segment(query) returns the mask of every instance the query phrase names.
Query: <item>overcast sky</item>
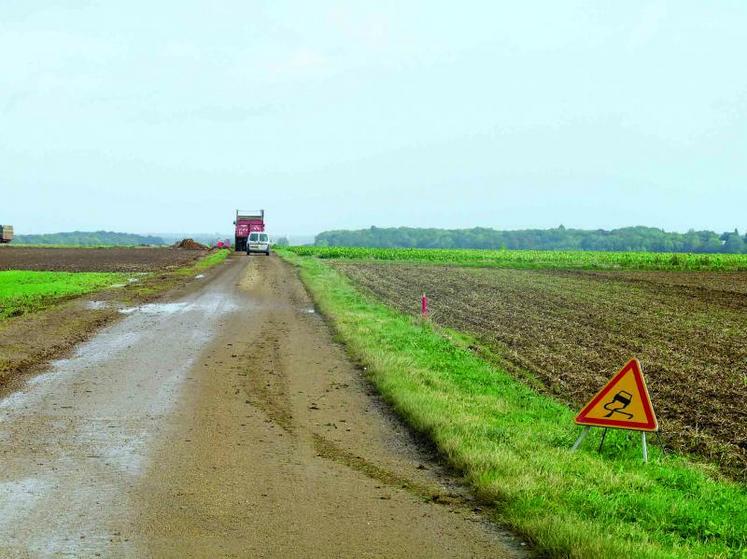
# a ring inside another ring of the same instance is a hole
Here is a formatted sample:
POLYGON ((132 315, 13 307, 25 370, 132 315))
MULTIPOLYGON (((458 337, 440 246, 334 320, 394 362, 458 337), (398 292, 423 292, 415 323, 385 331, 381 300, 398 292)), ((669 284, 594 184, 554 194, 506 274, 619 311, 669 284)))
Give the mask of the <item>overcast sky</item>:
POLYGON ((230 231, 234 209, 265 208, 271 232, 304 234, 334 228, 409 226, 525 228, 554 226, 604 228, 643 224, 674 230, 747 228, 747 1, 460 1, 170 1, 1 0, 0 5, 0 222, 16 225, 17 234, 100 229, 135 232, 230 231))

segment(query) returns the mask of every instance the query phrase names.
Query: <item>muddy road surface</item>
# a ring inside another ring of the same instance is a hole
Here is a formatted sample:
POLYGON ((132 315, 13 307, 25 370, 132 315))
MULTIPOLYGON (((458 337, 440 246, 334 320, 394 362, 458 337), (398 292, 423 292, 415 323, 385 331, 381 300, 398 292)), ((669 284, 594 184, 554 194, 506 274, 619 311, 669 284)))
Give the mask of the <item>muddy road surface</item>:
POLYGON ((276 257, 235 257, 203 281, 203 287, 169 301, 128 309, 125 317, 79 347, 74 355, 29 379, 19 391, 0 395, 0 557, 486 557, 521 557, 523 546, 488 521, 477 503, 439 466, 434 456, 394 419, 331 336, 292 269, 276 257))

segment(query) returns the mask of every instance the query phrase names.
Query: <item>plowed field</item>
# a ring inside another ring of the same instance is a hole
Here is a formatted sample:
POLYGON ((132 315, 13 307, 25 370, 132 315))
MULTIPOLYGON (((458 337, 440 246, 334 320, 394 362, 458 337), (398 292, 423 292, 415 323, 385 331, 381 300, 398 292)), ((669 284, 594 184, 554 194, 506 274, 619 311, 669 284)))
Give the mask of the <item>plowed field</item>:
POLYGON ((456 268, 418 265, 338 261, 335 266, 381 299, 404 312, 418 313, 421 293, 428 293, 433 321, 471 334, 506 360, 506 367, 517 375, 537 381, 540 388, 576 408, 588 400, 629 357, 640 358, 666 442, 677 450, 698 454, 721 465, 726 472, 745 480, 747 474, 747 273, 595 272, 456 268))
POLYGON ((206 251, 196 250, 184 250, 172 248, 49 248, 1 247, 0 252, 0 270, 28 270, 82 272, 146 272, 183 266, 204 255, 206 251))

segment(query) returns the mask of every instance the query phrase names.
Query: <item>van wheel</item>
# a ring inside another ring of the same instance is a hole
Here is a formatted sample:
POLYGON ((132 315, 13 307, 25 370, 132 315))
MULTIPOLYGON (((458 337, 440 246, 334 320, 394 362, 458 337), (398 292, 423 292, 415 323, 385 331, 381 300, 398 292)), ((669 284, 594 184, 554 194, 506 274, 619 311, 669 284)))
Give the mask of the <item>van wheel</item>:
POLYGON ((271 255, 270 254, 269 250, 265 252, 265 255, 267 256, 271 255))

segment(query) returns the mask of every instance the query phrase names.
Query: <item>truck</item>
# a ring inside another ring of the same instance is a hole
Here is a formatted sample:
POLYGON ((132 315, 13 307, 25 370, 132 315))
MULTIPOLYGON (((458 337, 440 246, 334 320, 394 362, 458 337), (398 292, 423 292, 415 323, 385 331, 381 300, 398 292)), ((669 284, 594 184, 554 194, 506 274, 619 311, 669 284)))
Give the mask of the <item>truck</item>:
POLYGON ((13 230, 13 226, 9 225, 0 225, 0 243, 9 243, 12 241, 14 232, 13 230))
POLYGON ((234 222, 235 228, 235 250, 242 252, 247 251, 248 245, 248 240, 251 233, 262 233, 265 231, 264 214, 264 210, 254 211, 246 211, 236 210, 236 217, 234 222))

